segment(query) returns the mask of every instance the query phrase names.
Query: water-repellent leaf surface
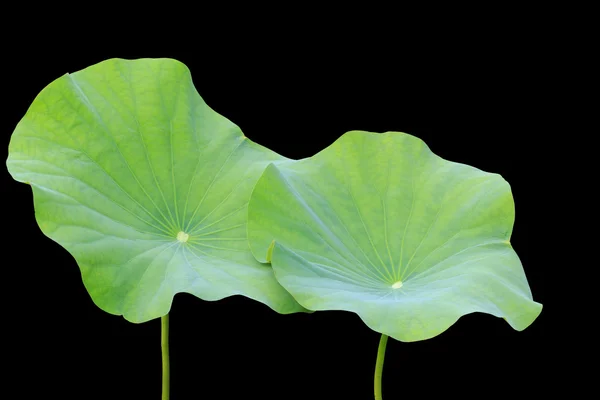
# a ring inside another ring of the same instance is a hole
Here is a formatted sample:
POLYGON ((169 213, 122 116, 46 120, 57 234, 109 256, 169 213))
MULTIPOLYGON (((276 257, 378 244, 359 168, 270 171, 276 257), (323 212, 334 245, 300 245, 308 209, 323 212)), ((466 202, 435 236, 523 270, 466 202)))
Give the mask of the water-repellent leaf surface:
POLYGON ((123 316, 131 322, 141 322, 166 315, 177 292, 189 292, 207 301, 238 294, 255 299, 283 314, 304 310, 275 280, 271 267, 257 262, 249 251, 246 235, 246 209, 252 188, 267 164, 285 159, 245 137, 237 126, 208 107, 196 91, 187 66, 173 59, 147 59, 133 60, 111 59, 55 80, 40 93, 14 131, 9 147, 8 168, 15 180, 29 183, 33 189, 36 218, 43 232, 70 252, 80 267, 84 283, 94 302, 105 311, 123 316))
POLYGON ((505 318, 514 329, 521 330, 531 324, 541 311, 541 304, 534 302, 520 260, 509 242, 514 222, 514 203, 509 185, 499 174, 487 173, 467 165, 447 161, 434 154, 422 140, 401 132, 375 133, 353 131, 347 133, 330 146, 311 158, 270 165, 260 178, 252 194, 248 211, 248 237, 253 254, 261 262, 271 262, 277 279, 304 307, 313 310, 345 310, 357 313, 370 328, 401 341, 414 341, 428 339, 444 331, 463 315, 474 312, 482 312, 505 318))

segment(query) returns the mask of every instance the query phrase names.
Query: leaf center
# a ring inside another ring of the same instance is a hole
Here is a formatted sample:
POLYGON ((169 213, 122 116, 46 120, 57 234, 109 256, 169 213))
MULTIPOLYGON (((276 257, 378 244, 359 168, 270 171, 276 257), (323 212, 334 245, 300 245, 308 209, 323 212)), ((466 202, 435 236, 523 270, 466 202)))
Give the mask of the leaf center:
POLYGON ((182 231, 180 231, 177 235, 177 240, 183 243, 187 242, 189 238, 189 234, 186 233, 182 231))
POLYGON ((402 281, 398 280, 400 281, 395 282, 392 286, 393 289, 398 289, 402 287, 403 285, 402 281))

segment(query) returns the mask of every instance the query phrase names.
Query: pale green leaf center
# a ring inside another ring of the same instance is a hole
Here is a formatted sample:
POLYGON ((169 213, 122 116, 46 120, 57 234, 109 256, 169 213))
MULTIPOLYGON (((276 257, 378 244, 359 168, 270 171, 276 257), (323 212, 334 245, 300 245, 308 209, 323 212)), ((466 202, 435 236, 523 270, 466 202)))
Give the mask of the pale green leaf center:
POLYGON ((177 235, 177 240, 183 243, 187 242, 189 238, 189 234, 186 233, 182 231, 180 231, 177 235))
POLYGON ((400 281, 395 282, 392 286, 393 289, 398 289, 402 287, 403 285, 402 281, 398 280, 400 281))

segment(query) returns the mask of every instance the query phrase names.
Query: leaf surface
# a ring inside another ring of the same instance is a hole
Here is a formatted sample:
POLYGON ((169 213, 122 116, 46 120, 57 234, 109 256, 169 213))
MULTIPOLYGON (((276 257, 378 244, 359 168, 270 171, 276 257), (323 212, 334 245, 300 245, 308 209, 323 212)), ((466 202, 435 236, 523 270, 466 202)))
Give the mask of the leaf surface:
POLYGON ((177 292, 187 292, 206 300, 216 300, 238 293, 259 301, 281 313, 290 313, 304 310, 275 280, 271 267, 257 262, 249 251, 246 235, 246 211, 251 190, 268 163, 277 163, 286 159, 246 138, 237 126, 208 107, 194 87, 189 70, 184 64, 172 59, 148 59, 132 60, 110 59, 72 74, 66 74, 48 85, 37 97, 15 129, 9 147, 8 168, 15 180, 31 184, 34 196, 36 218, 42 231, 72 254, 80 267, 84 283, 94 302, 105 311, 123 316, 131 322, 142 322, 166 315, 177 292))
POLYGON ((352 130, 312 158, 269 165, 261 177, 251 196, 248 212, 248 237, 253 254, 261 262, 271 262, 277 279, 304 307, 313 310, 345 310, 357 313, 370 328, 402 341, 424 340, 440 334, 464 314, 482 312, 505 318, 514 329, 521 330, 531 324, 541 311, 541 304, 534 302, 520 260, 509 243, 514 221, 514 203, 509 184, 499 175, 485 172, 469 166, 444 160, 433 153, 423 141, 413 136, 398 132, 379 134, 352 130))

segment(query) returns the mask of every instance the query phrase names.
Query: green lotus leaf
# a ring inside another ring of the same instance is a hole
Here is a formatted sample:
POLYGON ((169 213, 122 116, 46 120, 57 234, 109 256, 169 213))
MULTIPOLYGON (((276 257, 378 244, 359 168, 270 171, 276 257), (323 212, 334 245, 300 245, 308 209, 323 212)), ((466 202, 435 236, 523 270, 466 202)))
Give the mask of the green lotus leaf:
POLYGON ((509 184, 499 175, 485 172, 463 164, 447 161, 433 154, 422 140, 400 132, 378 134, 352 130, 312 158, 269 165, 255 186, 248 208, 248 235, 251 251, 259 261, 272 263, 277 280, 305 307, 312 310, 344 310, 356 313, 372 329, 401 341, 424 340, 440 334, 466 313, 482 312, 505 318, 514 329, 522 330, 532 323, 541 311, 541 304, 534 302, 520 261, 509 241, 514 221, 514 204, 509 184))
POLYGON ((207 301, 238 294, 260 301, 280 313, 290 313, 304 310, 275 280, 271 267, 257 262, 249 251, 246 235, 246 208, 252 188, 269 162, 278 163, 285 158, 247 139, 237 126, 208 107, 194 87, 189 70, 184 64, 172 59, 148 59, 132 60, 110 59, 54 81, 39 94, 15 129, 10 142, 7 166, 14 179, 31 184, 37 221, 43 232, 71 253, 79 265, 84 283, 92 299, 101 309, 134 322, 142 322, 168 314, 175 293, 187 292, 207 301))

